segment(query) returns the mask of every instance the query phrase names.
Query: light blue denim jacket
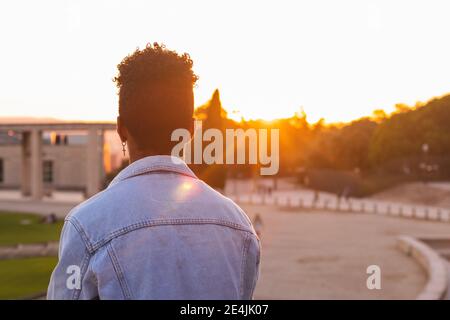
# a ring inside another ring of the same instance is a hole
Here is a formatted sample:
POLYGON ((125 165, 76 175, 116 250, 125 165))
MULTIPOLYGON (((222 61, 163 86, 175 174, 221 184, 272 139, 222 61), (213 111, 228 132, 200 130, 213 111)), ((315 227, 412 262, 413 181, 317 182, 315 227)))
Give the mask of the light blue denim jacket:
POLYGON ((259 241, 247 216, 236 204, 199 180, 184 162, 170 156, 151 156, 136 161, 120 172, 106 189, 74 208, 66 218, 61 237, 59 252, 59 261, 51 277, 47 298, 52 299, 251 299, 259 273, 260 248, 259 241))

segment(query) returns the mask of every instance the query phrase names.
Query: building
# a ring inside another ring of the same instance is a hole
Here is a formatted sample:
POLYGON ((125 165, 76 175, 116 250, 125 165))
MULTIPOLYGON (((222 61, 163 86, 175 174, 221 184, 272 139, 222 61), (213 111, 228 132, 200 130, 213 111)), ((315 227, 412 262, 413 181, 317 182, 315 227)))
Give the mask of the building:
POLYGON ((0 188, 7 189, 20 189, 23 195, 38 199, 54 190, 74 190, 83 191, 88 198, 102 189, 105 175, 105 168, 111 169, 111 157, 109 153, 110 147, 105 142, 104 135, 107 130, 115 130, 115 123, 88 123, 80 122, 74 123, 59 122, 55 123, 0 124, 0 188))

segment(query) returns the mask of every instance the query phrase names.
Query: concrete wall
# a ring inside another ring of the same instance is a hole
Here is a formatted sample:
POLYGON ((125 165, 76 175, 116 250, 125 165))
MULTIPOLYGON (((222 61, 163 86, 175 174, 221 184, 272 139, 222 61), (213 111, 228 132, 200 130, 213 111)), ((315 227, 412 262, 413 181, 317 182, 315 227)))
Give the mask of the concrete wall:
MULTIPOLYGON (((72 190, 84 190, 86 187, 86 145, 43 145, 43 160, 53 160, 53 184, 43 184, 47 188, 63 189, 72 190)), ((21 180, 21 145, 0 145, 0 158, 3 159, 4 173, 4 177, 3 182, 0 182, 0 188, 20 188, 21 180)))
POLYGON ((0 184, 0 187, 10 187, 19 188, 21 179, 20 173, 21 169, 21 145, 2 145, 0 148, 0 157, 3 161, 3 180, 0 184))

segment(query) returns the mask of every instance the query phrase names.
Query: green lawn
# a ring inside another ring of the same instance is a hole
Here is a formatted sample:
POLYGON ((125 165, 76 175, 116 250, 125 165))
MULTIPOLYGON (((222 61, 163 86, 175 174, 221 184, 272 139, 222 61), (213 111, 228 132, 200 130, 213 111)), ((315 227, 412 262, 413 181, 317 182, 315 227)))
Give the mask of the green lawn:
POLYGON ((19 243, 38 243, 52 241, 58 241, 63 222, 59 221, 54 224, 48 224, 40 223, 41 216, 30 214, 6 212, 0 212, 0 246, 9 245, 13 245, 19 243))
POLYGON ((57 257, 41 257, 39 258, 35 258, 11 260, 0 260, 0 299, 15 299, 26 298, 41 293, 46 292, 51 273, 57 262, 57 257))

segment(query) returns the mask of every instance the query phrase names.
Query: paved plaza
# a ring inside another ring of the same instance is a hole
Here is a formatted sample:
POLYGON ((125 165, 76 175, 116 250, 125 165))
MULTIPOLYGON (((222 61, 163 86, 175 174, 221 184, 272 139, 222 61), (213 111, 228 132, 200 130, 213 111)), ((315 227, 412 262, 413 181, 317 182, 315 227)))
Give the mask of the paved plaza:
MULTIPOLYGON (((423 236, 450 235, 450 223, 401 218, 367 213, 350 213, 343 211, 326 211, 322 209, 282 208, 271 205, 258 205, 240 204, 252 219, 257 212, 262 218, 263 222, 262 240, 261 275, 255 294, 255 299, 414 299, 425 286, 427 279, 426 273, 414 259, 401 252, 396 246, 396 240, 399 235, 423 236), (366 270, 369 265, 380 265, 382 275, 381 290, 368 290, 366 286, 367 275, 366 270)), ((54 213, 63 218, 70 209, 82 200, 82 193, 57 193, 40 201, 20 198, 17 192, 1 191, 0 196, 0 210, 32 212, 44 214, 54 213)), ((287 196, 291 191, 284 191, 287 196)))
POLYGON ((295 209, 283 210, 268 206, 242 205, 251 217, 258 212, 263 220, 264 226, 262 237, 262 264, 260 280, 255 293, 256 299, 414 299, 426 284, 426 273, 415 260, 401 252, 396 246, 396 237, 401 234, 416 235, 425 235, 450 234, 450 225, 446 223, 405 219, 368 214, 354 213, 335 213, 295 209), (368 290, 366 286, 366 267, 374 264, 380 266, 382 275, 381 290, 368 290))

